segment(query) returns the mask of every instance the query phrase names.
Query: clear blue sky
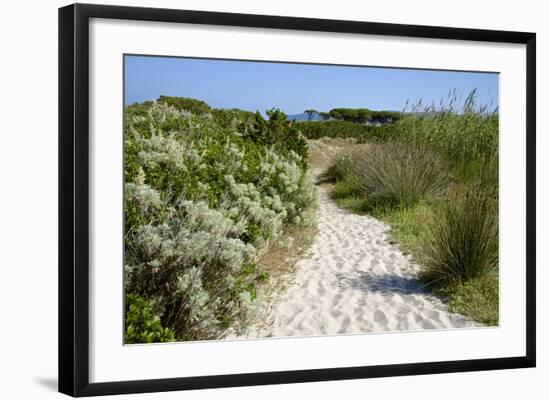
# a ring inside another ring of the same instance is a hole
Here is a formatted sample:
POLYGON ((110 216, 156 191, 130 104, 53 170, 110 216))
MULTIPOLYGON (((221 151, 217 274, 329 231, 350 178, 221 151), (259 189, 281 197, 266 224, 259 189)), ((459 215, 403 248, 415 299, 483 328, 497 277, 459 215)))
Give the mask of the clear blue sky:
POLYGON ((442 98, 446 98, 450 90, 455 89, 463 100, 474 87, 478 89, 478 100, 482 105, 492 103, 495 108, 498 104, 498 73, 453 72, 443 71, 295 64, 139 56, 125 56, 125 104, 155 99, 162 95, 188 97, 199 99, 216 108, 237 108, 262 112, 273 107, 279 108, 288 114, 297 114, 311 108, 324 112, 336 107, 367 108, 374 110, 402 110, 408 98, 413 101, 422 98, 424 103, 439 102, 442 98))

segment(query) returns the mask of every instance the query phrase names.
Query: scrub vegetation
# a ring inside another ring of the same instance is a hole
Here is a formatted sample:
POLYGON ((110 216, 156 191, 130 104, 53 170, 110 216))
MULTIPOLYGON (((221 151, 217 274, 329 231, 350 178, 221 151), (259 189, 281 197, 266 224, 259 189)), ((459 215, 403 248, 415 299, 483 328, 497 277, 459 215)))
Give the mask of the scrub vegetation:
POLYGON ((278 241, 291 242, 288 232, 296 233, 301 228, 309 232, 313 222, 311 210, 315 202, 315 193, 308 175, 307 141, 295 127, 291 126, 282 112, 270 109, 267 121, 261 115, 238 110, 217 110, 198 100, 182 98, 161 97, 157 101, 127 106, 125 112, 124 155, 125 195, 125 280, 126 302, 126 343, 216 339, 229 327, 245 323, 259 307, 261 289, 270 279, 270 270, 258 262, 265 258, 264 251, 275 247, 278 241))

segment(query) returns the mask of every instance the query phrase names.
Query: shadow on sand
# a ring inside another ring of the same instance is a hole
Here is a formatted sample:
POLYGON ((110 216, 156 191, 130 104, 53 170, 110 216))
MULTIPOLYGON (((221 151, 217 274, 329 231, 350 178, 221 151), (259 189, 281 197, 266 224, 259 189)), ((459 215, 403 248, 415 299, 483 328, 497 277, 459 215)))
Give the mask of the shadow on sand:
POLYGON ((373 293, 380 293, 384 295, 389 295, 393 293, 398 293, 402 295, 411 295, 418 294, 425 295, 431 293, 429 287, 424 283, 412 277, 405 277, 394 275, 377 275, 367 272, 360 272, 353 275, 349 274, 337 274, 339 286, 343 288, 351 288, 373 293))

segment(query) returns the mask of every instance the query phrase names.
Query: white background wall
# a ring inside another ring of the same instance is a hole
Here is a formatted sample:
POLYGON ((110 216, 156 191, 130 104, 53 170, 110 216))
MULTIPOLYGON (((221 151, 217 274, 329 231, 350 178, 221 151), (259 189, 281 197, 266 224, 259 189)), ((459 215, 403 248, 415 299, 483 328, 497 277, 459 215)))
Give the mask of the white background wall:
MULTIPOLYGON (((47 400, 65 398, 56 392, 57 376, 57 7, 69 4, 61 1, 27 1, 3 3, 0 13, 0 107, 0 398, 7 400, 47 400)), ((517 399, 544 400, 550 397, 547 320, 550 298, 544 291, 550 277, 545 270, 550 253, 546 240, 550 233, 549 215, 542 206, 550 201, 550 184, 545 178, 550 172, 550 160, 542 158, 550 149, 550 141, 545 134, 549 126, 548 115, 543 112, 550 107, 548 71, 550 52, 550 27, 544 1, 525 0, 520 2, 465 0, 450 2, 432 0, 340 1, 334 2, 279 0, 266 3, 245 0, 131 1, 107 0, 112 4, 177 8, 310 17, 526 31, 537 32, 538 106, 538 256, 538 368, 532 369, 361 380, 157 394, 124 396, 124 399, 173 400, 177 399, 200 400, 238 399, 243 400, 292 400, 302 397, 321 400, 344 399, 401 399, 414 400, 517 399)))

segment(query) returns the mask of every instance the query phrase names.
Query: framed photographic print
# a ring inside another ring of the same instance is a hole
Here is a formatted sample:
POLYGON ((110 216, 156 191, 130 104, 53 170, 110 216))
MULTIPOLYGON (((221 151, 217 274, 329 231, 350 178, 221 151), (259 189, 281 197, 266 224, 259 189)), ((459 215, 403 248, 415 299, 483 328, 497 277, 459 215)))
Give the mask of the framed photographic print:
POLYGON ((59 391, 74 396, 83 396, 532 367, 535 363, 535 34, 531 33, 208 12, 78 4, 59 9, 59 391))

